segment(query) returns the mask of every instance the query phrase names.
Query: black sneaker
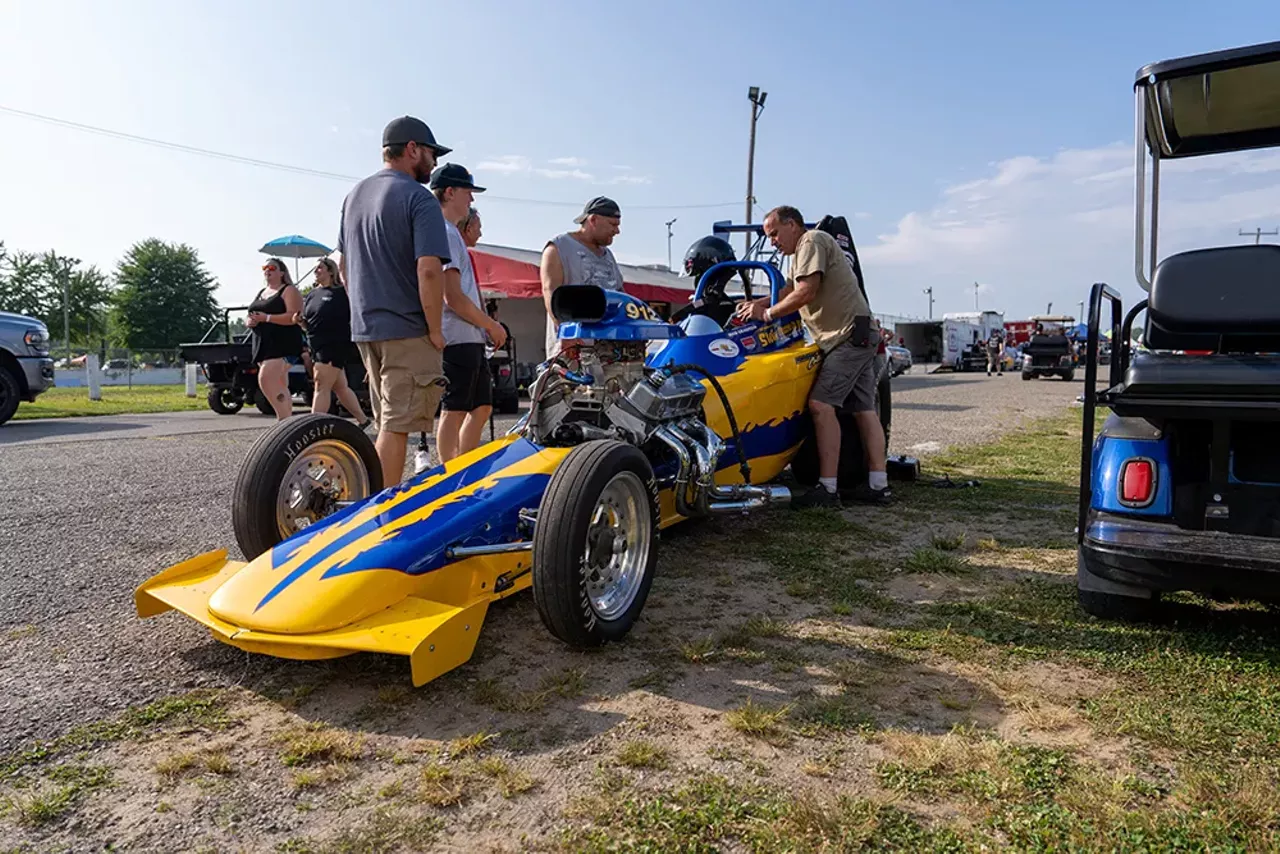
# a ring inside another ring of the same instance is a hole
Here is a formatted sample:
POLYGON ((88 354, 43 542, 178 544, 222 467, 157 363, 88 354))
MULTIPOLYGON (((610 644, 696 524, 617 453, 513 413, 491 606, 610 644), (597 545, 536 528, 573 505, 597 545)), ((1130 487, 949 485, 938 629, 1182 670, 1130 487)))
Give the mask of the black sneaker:
POLYGON ((853 489, 841 490, 840 498, 859 503, 872 504, 884 506, 891 504, 893 500, 892 490, 888 487, 877 490, 871 488, 868 484, 864 483, 853 489))
POLYGON ((829 491, 824 487, 820 485, 793 499, 790 506, 795 509, 822 508, 841 508, 841 502, 839 493, 829 491))

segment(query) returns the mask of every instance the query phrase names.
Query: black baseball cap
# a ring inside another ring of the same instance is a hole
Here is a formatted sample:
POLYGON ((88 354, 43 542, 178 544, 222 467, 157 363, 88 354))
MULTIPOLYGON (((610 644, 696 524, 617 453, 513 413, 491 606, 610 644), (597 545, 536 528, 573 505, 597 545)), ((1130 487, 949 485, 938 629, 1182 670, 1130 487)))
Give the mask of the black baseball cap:
POLYGON ((475 185, 473 176, 463 165, 451 163, 446 163, 435 168, 431 175, 429 185, 430 189, 439 189, 451 187, 468 189, 478 193, 484 192, 486 188, 475 185))
POLYGON ((595 214, 610 217, 621 217, 621 212, 617 203, 612 199, 602 196, 598 196, 587 202, 581 214, 574 219, 575 224, 583 224, 589 215, 595 214))
POLYGON ((384 129, 382 145, 386 147, 392 145, 403 145, 413 142, 432 149, 437 157, 450 153, 452 149, 437 144, 434 135, 426 123, 414 117, 406 115, 392 120, 384 129))

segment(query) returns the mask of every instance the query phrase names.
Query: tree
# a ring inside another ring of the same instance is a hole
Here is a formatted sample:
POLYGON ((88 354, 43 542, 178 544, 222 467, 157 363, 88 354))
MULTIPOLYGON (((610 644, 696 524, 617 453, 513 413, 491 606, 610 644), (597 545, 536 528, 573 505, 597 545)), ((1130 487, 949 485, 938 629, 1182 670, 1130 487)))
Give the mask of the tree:
POLYGON ((40 257, 34 253, 18 250, 10 252, 0 244, 0 310, 31 316, 44 320, 52 302, 40 257))
POLYGON ((55 342, 63 336, 66 314, 69 314, 72 343, 90 344, 94 338, 101 339, 105 331, 105 313, 111 294, 109 278, 94 266, 84 267, 79 259, 63 256, 52 250, 41 254, 19 251, 9 252, 0 242, 0 309, 36 317, 47 325, 55 342), (64 315, 64 302, 68 310, 64 315))
POLYGON ((213 293, 217 284, 199 259, 195 250, 184 244, 169 244, 157 239, 149 239, 134 245, 119 264, 116 273, 117 289, 113 297, 111 316, 113 328, 120 342, 132 349, 173 349, 181 343, 199 341, 220 315, 213 293))

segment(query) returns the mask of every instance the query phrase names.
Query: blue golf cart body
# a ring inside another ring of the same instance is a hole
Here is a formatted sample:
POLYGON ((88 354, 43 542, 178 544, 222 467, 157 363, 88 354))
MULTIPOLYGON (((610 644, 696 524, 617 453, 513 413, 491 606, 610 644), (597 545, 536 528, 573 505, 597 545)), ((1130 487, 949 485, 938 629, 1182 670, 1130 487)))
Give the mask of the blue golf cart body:
POLYGON ((1280 146, 1280 41, 1153 64, 1138 71, 1136 82, 1136 276, 1148 297, 1125 312, 1119 294, 1107 284, 1094 284, 1089 299, 1078 541, 1077 591, 1082 609, 1101 618, 1138 619, 1151 615, 1162 592, 1188 590, 1215 597, 1280 600, 1280 245, 1240 245, 1181 252, 1156 261, 1160 164, 1166 160, 1280 146), (1099 347, 1104 321, 1111 333, 1112 355, 1104 388, 1099 390, 1099 347), (1095 439, 1096 408, 1110 410, 1095 439), (1150 208, 1147 212, 1147 159, 1151 159, 1150 208), (1141 330, 1141 345, 1134 343, 1134 328, 1141 330))

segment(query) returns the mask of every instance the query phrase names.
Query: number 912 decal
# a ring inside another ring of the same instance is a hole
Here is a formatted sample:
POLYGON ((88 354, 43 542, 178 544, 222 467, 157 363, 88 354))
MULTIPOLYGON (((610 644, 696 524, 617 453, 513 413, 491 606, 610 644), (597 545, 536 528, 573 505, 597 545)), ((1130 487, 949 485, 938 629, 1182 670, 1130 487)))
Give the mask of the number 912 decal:
POLYGON ((624 310, 628 318, 635 320, 646 320, 656 322, 661 320, 660 316, 653 309, 646 305, 632 302, 626 302, 624 310))

